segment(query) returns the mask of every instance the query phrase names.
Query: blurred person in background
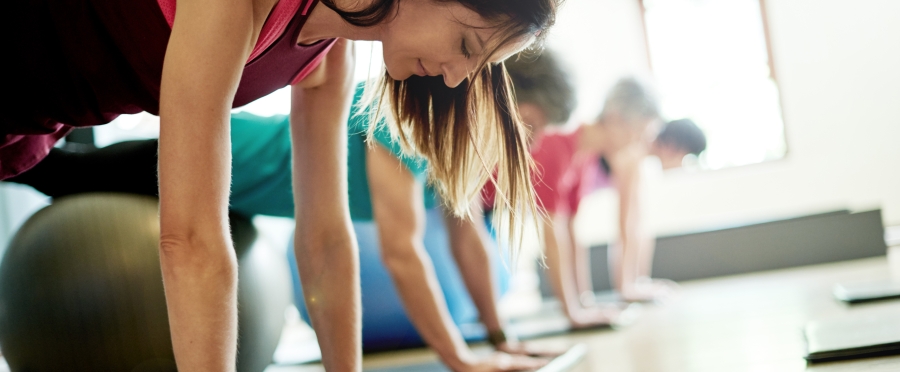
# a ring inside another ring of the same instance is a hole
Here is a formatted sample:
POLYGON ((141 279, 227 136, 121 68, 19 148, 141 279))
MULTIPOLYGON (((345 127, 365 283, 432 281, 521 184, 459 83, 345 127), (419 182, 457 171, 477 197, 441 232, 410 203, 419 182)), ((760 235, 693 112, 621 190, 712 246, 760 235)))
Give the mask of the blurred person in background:
POLYGON ((686 156, 691 155, 698 156, 706 149, 707 143, 707 139, 704 132, 690 119, 684 118, 667 122, 660 131, 651 145, 649 154, 658 157, 664 170, 672 169, 681 167, 686 156))
MULTIPOLYGON (((517 86, 517 102, 524 122, 531 127, 534 134, 530 149, 535 161, 534 184, 539 206, 546 218, 539 218, 540 234, 546 261, 547 277, 574 329, 607 325, 615 321, 620 312, 619 306, 604 306, 594 303, 589 252, 576 239, 574 218, 584 197, 600 188, 613 187, 619 194, 619 241, 610 246, 610 274, 615 289, 623 301, 651 301, 665 297, 673 291, 674 284, 668 281, 651 279, 650 274, 654 244, 646 229, 641 214, 640 165, 644 158, 656 150, 668 165, 673 163, 682 147, 672 146, 668 134, 655 144, 647 138, 654 138, 659 131, 660 117, 658 100, 646 85, 634 78, 622 78, 610 89, 599 115, 591 122, 573 129, 543 127, 565 124, 575 104, 571 84, 566 94, 553 94, 534 98, 520 94, 517 86)), ((491 205, 491 188, 486 193, 486 204, 491 205)), ((548 60, 546 53, 538 61, 548 60)))

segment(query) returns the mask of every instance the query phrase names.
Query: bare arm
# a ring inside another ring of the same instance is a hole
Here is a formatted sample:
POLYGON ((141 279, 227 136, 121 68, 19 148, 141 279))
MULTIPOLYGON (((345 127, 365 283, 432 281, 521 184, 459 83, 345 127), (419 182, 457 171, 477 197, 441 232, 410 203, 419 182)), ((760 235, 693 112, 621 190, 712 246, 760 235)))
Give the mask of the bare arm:
POLYGON ((237 329, 236 296, 237 275, 236 261, 228 233, 227 212, 230 177, 230 160, 229 113, 243 67, 267 13, 265 1, 184 0, 179 3, 163 66, 160 99, 160 115, 161 119, 159 168, 160 178, 160 254, 173 346, 178 369, 182 371, 234 371, 237 329))
POLYGON ((571 259, 575 277, 577 294, 579 294, 579 301, 583 304, 587 303, 583 297, 585 294, 593 296, 592 274, 591 259, 589 250, 584 247, 577 241, 575 231, 575 222, 574 218, 568 218, 566 222, 566 236, 569 244, 572 248, 572 252, 571 259))
MULTIPOLYGON (((444 210, 444 219, 453 255, 469 293, 479 313, 481 320, 489 334, 493 332, 504 331, 497 305, 496 283, 494 282, 493 267, 489 249, 497 249, 492 239, 485 223, 480 199, 472 205, 472 219, 462 218, 449 211, 444 210)), ((496 345, 497 350, 512 354, 551 357, 555 357, 561 354, 561 350, 519 343, 514 334, 506 334, 506 342, 496 345)))
POLYGON ((577 285, 575 267, 576 261, 573 257, 575 247, 568 245, 575 240, 570 236, 571 218, 555 215, 551 215, 549 219, 544 219, 541 225, 547 268, 547 274, 555 293, 574 328, 581 328, 608 325, 619 313, 618 309, 607 309, 595 307, 584 307, 580 300, 577 285))
POLYGON ((424 224, 423 187, 404 166, 383 147, 376 145, 368 148, 366 162, 374 215, 379 231, 383 260, 394 281, 411 321, 429 346, 433 348, 447 365, 455 370, 459 370, 473 358, 449 313, 430 258, 423 245, 424 224))
POLYGON ((640 213, 640 177, 639 168, 642 157, 632 151, 627 151, 614 161, 612 166, 616 176, 615 180, 619 197, 619 239, 618 246, 614 247, 617 259, 612 269, 615 274, 617 288, 627 297, 633 286, 640 276, 639 262, 641 247, 643 243, 642 220, 640 213))
POLYGON ((451 211, 445 211, 444 217, 452 252, 466 286, 479 312, 480 318, 489 333, 502 330, 502 326, 497 308, 495 283, 493 281, 492 268, 490 256, 488 249, 495 249, 484 222, 483 212, 478 205, 474 204, 472 208, 472 220, 454 215, 451 211))
POLYGON ((581 307, 578 296, 572 257, 574 248, 569 245, 572 240, 568 236, 567 222, 568 218, 556 215, 551 215, 541 221, 543 245, 547 268, 546 273, 556 296, 559 300, 564 311, 570 319, 576 319, 578 311, 581 307))
POLYGON ((323 356, 323 363, 329 371, 361 371, 361 321, 358 250, 350 221, 347 194, 347 124, 352 86, 353 51, 351 41, 339 40, 313 74, 292 88, 291 134, 292 139, 295 210, 296 223, 295 250, 306 302, 323 356))

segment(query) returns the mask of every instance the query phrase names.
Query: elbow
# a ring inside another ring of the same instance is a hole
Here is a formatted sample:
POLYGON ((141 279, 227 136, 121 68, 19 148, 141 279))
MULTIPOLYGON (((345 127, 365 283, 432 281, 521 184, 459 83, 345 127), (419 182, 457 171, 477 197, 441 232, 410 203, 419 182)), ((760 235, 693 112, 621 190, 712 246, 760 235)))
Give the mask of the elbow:
POLYGON ((382 261, 385 267, 392 277, 398 277, 421 265, 422 258, 419 253, 415 244, 411 239, 382 239, 381 256, 382 261))
POLYGON ((304 257, 304 261, 308 258, 314 260, 328 256, 338 252, 345 254, 356 254, 356 241, 352 229, 349 225, 342 222, 337 222, 313 226, 308 226, 301 224, 298 219, 295 231, 295 236, 294 240, 295 248, 295 253, 304 257))
POLYGON ((237 281, 237 260, 229 237, 225 234, 218 235, 213 233, 200 234, 181 231, 174 232, 165 230, 161 233, 159 248, 160 260, 164 276, 169 280, 187 276, 195 277, 214 278, 228 282, 237 281))

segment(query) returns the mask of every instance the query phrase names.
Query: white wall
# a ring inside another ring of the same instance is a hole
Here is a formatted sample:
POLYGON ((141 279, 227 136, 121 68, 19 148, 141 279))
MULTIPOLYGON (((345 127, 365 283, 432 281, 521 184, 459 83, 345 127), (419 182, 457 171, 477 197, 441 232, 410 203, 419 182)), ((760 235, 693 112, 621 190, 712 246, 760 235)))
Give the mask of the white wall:
POLYGON ((638 0, 566 0, 557 17, 556 25, 550 30, 546 48, 558 54, 564 66, 570 69, 578 91, 579 107, 573 115, 573 121, 593 119, 597 114, 607 89, 620 77, 626 75, 634 75, 645 77, 649 74, 649 65, 641 21, 638 0))
MULTIPOLYGON (((882 207, 885 225, 900 225, 900 35, 900 0, 767 0, 768 13, 776 71, 781 93, 789 152, 784 160, 717 171, 689 173, 670 173, 648 185, 650 224, 660 233, 674 233, 812 213, 841 208, 860 210, 882 207)), ((579 220, 581 239, 591 243, 606 242, 613 236, 615 202, 612 193, 604 192, 591 197, 579 220)), ((573 4, 593 0, 571 0, 573 4)))

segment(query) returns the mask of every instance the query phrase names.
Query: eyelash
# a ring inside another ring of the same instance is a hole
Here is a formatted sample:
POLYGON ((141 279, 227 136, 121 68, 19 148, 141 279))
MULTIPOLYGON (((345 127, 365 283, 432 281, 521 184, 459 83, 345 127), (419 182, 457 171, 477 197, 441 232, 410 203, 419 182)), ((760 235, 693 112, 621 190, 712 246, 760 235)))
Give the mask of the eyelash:
POLYGON ((469 57, 470 59, 471 55, 466 45, 465 39, 462 39, 461 44, 461 50, 464 57, 468 59, 469 57))

